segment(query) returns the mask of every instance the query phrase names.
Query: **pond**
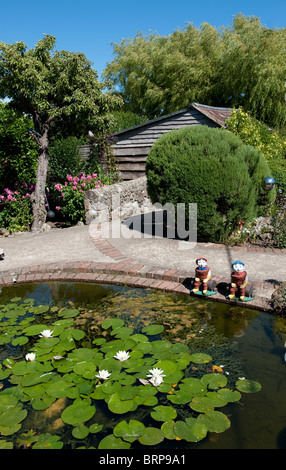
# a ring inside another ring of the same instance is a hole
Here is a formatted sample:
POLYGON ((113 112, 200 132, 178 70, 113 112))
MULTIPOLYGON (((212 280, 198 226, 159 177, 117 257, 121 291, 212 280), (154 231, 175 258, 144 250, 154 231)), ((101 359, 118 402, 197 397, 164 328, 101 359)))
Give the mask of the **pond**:
POLYGON ((2 366, 0 384, 0 448, 107 448, 140 449, 146 446, 153 449, 286 449, 285 354, 286 320, 267 313, 191 297, 148 290, 83 283, 41 283, 2 287, 0 299, 0 354, 2 366), (131 355, 120 360, 116 356, 119 351, 131 355), (100 371, 107 371, 108 377, 98 377, 100 371), (29 361, 25 355, 32 353, 36 356, 29 361), (41 334, 47 330, 51 332, 51 337, 41 334), (154 384, 155 367, 159 373, 154 384))

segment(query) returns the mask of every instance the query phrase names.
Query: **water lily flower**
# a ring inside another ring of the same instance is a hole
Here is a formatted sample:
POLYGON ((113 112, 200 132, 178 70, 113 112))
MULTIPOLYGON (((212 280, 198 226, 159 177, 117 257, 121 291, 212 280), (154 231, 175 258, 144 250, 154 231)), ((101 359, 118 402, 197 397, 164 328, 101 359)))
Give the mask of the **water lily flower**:
POLYGON ((162 373, 165 372, 161 369, 155 368, 149 370, 150 374, 147 375, 147 377, 151 377, 155 376, 159 377, 158 376, 164 377, 167 376, 162 373))
POLYGON ((53 331, 49 330, 43 330, 39 336, 42 337, 48 338, 53 336, 52 335, 53 331))
POLYGON ((98 375, 96 375, 96 377, 103 380, 107 380, 111 374, 112 373, 110 373, 106 370, 100 370, 99 372, 98 370, 98 375))
POLYGON ((32 353, 27 353, 29 354, 26 354, 25 358, 27 362, 31 362, 35 360, 36 354, 32 353))
POLYGON ((163 381, 163 377, 159 375, 158 376, 154 375, 154 377, 153 375, 149 382, 154 386, 156 387, 160 385, 163 381))
POLYGON ((130 356, 128 352, 124 351, 120 351, 113 357, 119 360, 120 361, 124 361, 128 359, 129 359, 130 356))
POLYGON ((161 369, 157 368, 154 368, 149 370, 150 374, 147 375, 147 377, 151 377, 150 378, 149 382, 153 385, 155 386, 159 386, 163 381, 163 377, 167 376, 166 375, 162 373, 165 372, 161 369))

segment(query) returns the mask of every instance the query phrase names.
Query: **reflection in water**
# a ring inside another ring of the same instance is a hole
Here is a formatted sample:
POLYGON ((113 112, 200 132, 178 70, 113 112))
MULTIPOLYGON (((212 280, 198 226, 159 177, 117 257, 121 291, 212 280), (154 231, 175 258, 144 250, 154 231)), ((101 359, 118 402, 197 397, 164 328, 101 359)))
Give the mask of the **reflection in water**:
POLYGON ((228 373, 228 388, 232 386, 234 380, 241 376, 257 380, 262 386, 262 391, 254 394, 243 394, 241 402, 224 407, 224 413, 230 417, 231 427, 222 434, 211 434, 209 438, 195 444, 177 444, 204 449, 265 449, 286 448, 286 380, 285 376, 286 368, 284 357, 286 350, 284 346, 286 335, 286 320, 266 313, 190 297, 147 290, 83 283, 43 283, 37 284, 15 285, 3 288, 0 299, 1 304, 8 303, 12 297, 34 298, 37 305, 46 304, 59 306, 74 305, 83 310, 76 321, 85 327, 93 338, 100 323, 110 317, 120 317, 137 331, 147 324, 159 322, 164 325, 166 338, 172 341, 187 343, 191 351, 201 351, 211 354, 216 366, 223 366, 223 370, 228 373))

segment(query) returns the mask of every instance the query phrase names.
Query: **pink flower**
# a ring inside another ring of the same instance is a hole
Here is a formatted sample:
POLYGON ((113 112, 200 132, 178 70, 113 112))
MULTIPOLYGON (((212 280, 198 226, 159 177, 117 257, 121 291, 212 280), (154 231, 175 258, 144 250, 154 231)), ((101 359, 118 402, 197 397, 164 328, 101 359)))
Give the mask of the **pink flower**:
POLYGON ((55 209, 58 211, 60 211, 60 206, 56 206, 55 209))
POLYGON ((67 175, 66 177, 68 181, 72 181, 73 179, 73 177, 71 175, 67 175))
POLYGON ((77 189, 77 186, 73 186, 72 189, 75 190, 77 189))
POLYGON ((2 195, 0 195, 0 198, 2 201, 5 197, 2 195))
POLYGON ((86 183, 82 183, 81 186, 84 187, 86 186, 86 183))

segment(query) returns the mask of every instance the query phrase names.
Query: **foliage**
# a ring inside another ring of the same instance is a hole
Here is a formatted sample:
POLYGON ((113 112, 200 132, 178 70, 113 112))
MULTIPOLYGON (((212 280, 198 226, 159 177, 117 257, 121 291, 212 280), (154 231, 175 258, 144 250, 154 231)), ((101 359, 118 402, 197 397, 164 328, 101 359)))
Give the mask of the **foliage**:
POLYGON ((37 162, 37 147, 35 143, 29 136, 27 128, 32 127, 32 121, 29 117, 15 111, 6 104, 0 102, 0 192, 6 187, 10 187, 17 183, 27 182, 30 183, 35 181, 37 162))
POLYGON ((92 67, 91 62, 81 53, 54 50, 56 39, 50 35, 45 35, 43 39, 39 40, 34 49, 28 49, 23 42, 17 42, 11 45, 0 42, 0 97, 11 99, 9 105, 14 109, 32 116, 35 132, 33 136, 38 145, 39 152, 35 191, 33 195, 32 205, 33 211, 33 230, 38 230, 45 221, 44 197, 49 156, 48 149, 52 131, 66 119, 73 120, 74 126, 78 126, 87 133, 89 129, 96 135, 106 132, 109 128, 111 118, 110 113, 119 101, 117 96, 111 94, 109 90, 105 90, 105 84, 99 82, 96 71, 92 67))
POLYGON ((271 160, 270 159, 268 163, 271 170, 272 175, 275 180, 277 188, 283 192, 283 194, 286 194, 286 158, 283 159, 271 160))
POLYGON ((279 192, 272 211, 273 238, 274 246, 281 249, 286 248, 286 194, 282 194, 282 190, 281 192, 279 192))
POLYGON ((58 204, 55 208, 56 210, 61 212, 67 224, 70 225, 75 224, 79 221, 85 221, 84 192, 90 189, 99 189, 103 184, 96 173, 87 176, 83 173, 80 177, 67 175, 64 185, 57 183, 54 187, 58 194, 57 201, 58 199, 58 204))
POLYGON ((286 281, 285 281, 280 284, 280 285, 274 292, 272 295, 272 306, 276 314, 281 316, 284 317, 286 316, 286 281))
POLYGON ((186 223, 189 217, 188 208, 190 203, 198 203, 197 227, 199 240, 204 241, 215 242, 224 239, 234 230, 240 220, 251 221, 258 213, 263 211, 269 197, 274 197, 268 194, 263 186, 264 177, 269 176, 269 169, 267 163, 259 151, 249 146, 244 145, 238 137, 223 129, 216 129, 203 126, 194 126, 173 131, 162 136, 154 144, 147 158, 146 169, 148 191, 153 203, 157 202, 163 205, 169 203, 176 205, 180 203, 186 204, 186 223))
POLYGON ((65 307, 60 309, 46 305, 35 305, 33 299, 11 298, 8 304, 0 306, 1 328, 0 343, 17 349, 4 359, 0 374, 3 387, 0 393, 0 425, 2 448, 11 448, 24 445, 33 448, 61 449, 65 443, 61 439, 70 431, 76 444, 93 434, 98 449, 124 448, 129 449, 133 443, 143 446, 153 446, 163 441, 180 439, 189 442, 196 442, 205 438, 209 432, 221 433, 230 427, 230 419, 219 410, 229 403, 236 403, 241 399, 241 393, 252 393, 260 390, 261 385, 252 380, 237 379, 237 390, 227 388, 228 378, 220 373, 203 373, 200 378, 190 376, 191 364, 208 364, 212 359, 210 355, 190 354, 187 345, 154 338, 158 331, 157 324, 149 327, 146 333, 137 334, 119 318, 105 320, 100 327, 100 334, 93 337, 92 343, 85 342, 85 332, 74 325, 74 320, 81 310, 75 308, 65 307), (30 422, 38 415, 41 422, 45 421, 46 411, 51 413, 63 402, 65 407, 59 408, 61 425, 65 431, 56 434, 49 431, 22 433, 27 417, 30 422), (118 359, 118 351, 127 352, 129 357, 118 359), (144 425, 144 417, 152 420, 152 426, 144 425), (105 418, 106 411, 114 416, 112 420, 105 418), (138 409, 140 420, 134 414, 138 409), (23 354, 19 358, 19 346, 23 354))
POLYGON ((79 140, 75 137, 69 137, 65 139, 56 140, 51 143, 49 150, 50 157, 49 161, 48 174, 48 178, 50 182, 61 182, 65 181, 67 174, 73 174, 78 175, 83 168, 83 164, 80 158, 79 147, 79 140))
POLYGON ((22 231, 28 231, 32 221, 31 202, 31 195, 34 189, 34 185, 23 182, 21 186, 16 185, 16 189, 13 191, 7 188, 4 189, 4 194, 0 195, 0 201, 3 205, 2 210, 0 213, 0 226, 7 229, 9 232, 22 231))
POLYGON ((179 110, 188 106, 194 101, 217 106, 237 107, 241 105, 254 116, 274 127, 282 127, 286 122, 285 99, 285 39, 286 29, 270 29, 263 26, 258 18, 237 14, 230 27, 217 29, 205 22, 198 28, 189 23, 182 31, 178 29, 168 36, 162 36, 153 33, 146 36, 139 32, 134 38, 125 39, 119 44, 113 44, 115 58, 107 66, 103 74, 120 88, 126 108, 137 114, 149 119, 179 110))
POLYGON ((286 139, 276 131, 271 129, 265 124, 252 117, 249 113, 245 112, 240 106, 238 109, 233 109, 231 116, 226 122, 227 129, 240 137, 244 143, 253 146, 262 152, 267 161, 286 158, 286 139))
POLYGON ((145 119, 130 111, 115 111, 117 112, 113 112, 113 127, 112 125, 113 132, 118 132, 140 124, 146 121, 145 120, 145 119))
POLYGON ((114 82, 118 86, 123 96, 126 108, 138 115, 150 119, 186 107, 193 101, 198 101, 212 103, 213 88, 216 82, 217 72, 216 68, 221 49, 221 39, 219 33, 211 26, 205 23, 198 31, 191 23, 182 31, 178 30, 168 36, 161 36, 152 33, 145 37, 139 32, 134 39, 124 39, 121 44, 114 44, 115 59, 107 65, 104 75, 114 82))

